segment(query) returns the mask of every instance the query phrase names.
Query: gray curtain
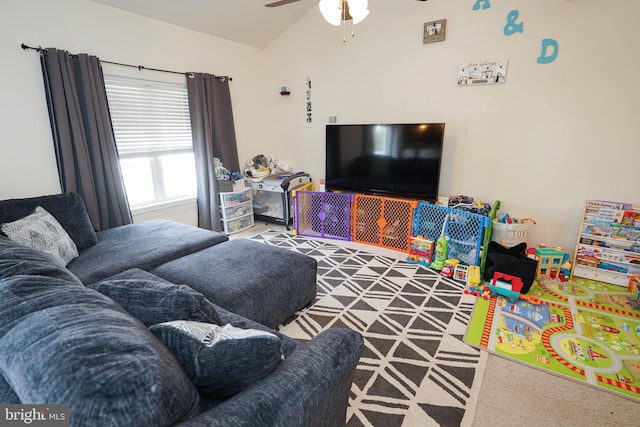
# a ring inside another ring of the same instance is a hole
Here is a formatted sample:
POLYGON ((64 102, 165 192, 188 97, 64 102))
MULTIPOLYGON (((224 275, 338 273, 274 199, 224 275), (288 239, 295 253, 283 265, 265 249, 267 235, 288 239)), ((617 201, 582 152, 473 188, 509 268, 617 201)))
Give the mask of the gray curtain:
POLYGON ((130 223, 132 219, 122 179, 108 106, 102 71, 98 58, 84 54, 72 55, 65 51, 49 48, 40 52, 41 63, 61 186, 63 192, 76 192, 84 199, 88 213, 95 229, 99 231, 130 223))
POLYGON ((229 85, 229 78, 199 73, 187 73, 187 84, 189 104, 198 187, 198 227, 219 231, 221 230, 218 206, 218 194, 213 157, 219 158, 227 169, 233 172, 240 170, 239 165, 229 85))

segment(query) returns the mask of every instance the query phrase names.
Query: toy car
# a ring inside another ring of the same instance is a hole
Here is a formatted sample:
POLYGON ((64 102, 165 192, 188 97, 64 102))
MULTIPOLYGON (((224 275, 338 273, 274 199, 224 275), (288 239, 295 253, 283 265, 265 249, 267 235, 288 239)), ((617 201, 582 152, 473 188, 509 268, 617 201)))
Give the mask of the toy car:
POLYGON ((523 286, 522 280, 517 277, 498 272, 495 272, 491 282, 488 286, 491 296, 495 297, 498 295, 504 296, 509 302, 514 303, 519 299, 527 300, 529 302, 533 304, 540 304, 541 302, 540 298, 519 293, 523 286))

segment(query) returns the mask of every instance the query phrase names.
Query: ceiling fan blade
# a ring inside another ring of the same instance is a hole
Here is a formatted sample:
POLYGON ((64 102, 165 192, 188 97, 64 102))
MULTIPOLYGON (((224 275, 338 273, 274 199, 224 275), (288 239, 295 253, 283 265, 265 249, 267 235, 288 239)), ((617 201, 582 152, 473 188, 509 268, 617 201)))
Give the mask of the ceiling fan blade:
POLYGON ((280 0, 278 1, 264 5, 267 7, 276 7, 285 5, 291 3, 296 2, 301 0, 280 0))

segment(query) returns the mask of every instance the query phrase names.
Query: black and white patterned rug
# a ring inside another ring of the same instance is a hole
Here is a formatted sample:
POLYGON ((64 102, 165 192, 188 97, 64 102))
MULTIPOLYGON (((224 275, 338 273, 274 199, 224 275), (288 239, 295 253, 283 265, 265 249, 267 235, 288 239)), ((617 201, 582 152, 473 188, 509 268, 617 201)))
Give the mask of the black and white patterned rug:
POLYGON ((464 337, 474 304, 474 297, 463 295, 463 284, 444 278, 428 268, 398 259, 373 253, 364 245, 347 244, 337 241, 306 238, 287 233, 269 232, 253 237, 257 241, 297 251, 318 260, 318 295, 314 304, 298 312, 292 321, 281 327, 282 332, 295 339, 307 340, 329 327, 345 327, 359 331, 366 339, 352 387, 347 414, 347 426, 450 426, 471 425, 486 361, 486 354, 466 344, 464 337))

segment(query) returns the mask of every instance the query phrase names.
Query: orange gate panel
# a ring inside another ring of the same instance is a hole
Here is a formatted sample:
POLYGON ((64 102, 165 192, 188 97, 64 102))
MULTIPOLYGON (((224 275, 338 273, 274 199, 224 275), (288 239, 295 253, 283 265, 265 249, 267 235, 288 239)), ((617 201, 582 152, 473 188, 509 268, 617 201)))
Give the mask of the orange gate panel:
POLYGON ((418 201, 355 194, 352 209, 352 228, 351 233, 354 242, 369 244, 409 253, 413 211, 418 205, 418 201))

